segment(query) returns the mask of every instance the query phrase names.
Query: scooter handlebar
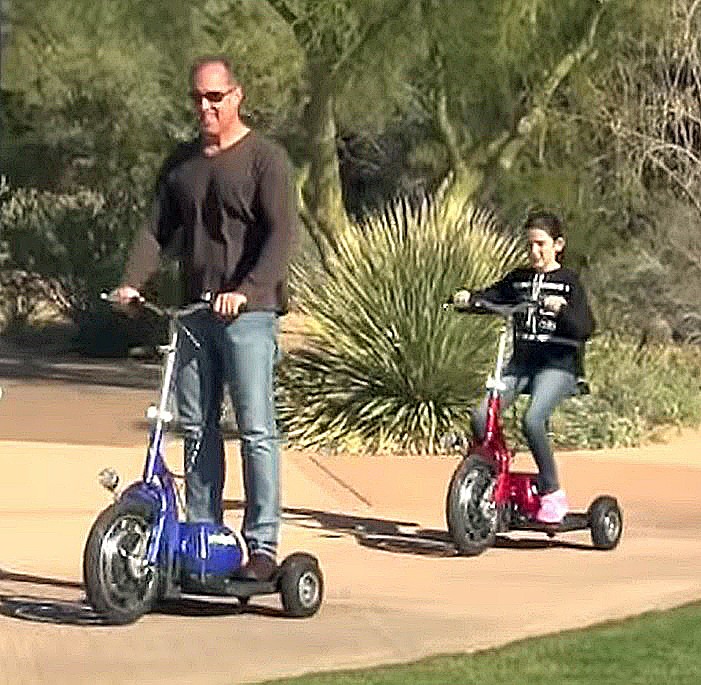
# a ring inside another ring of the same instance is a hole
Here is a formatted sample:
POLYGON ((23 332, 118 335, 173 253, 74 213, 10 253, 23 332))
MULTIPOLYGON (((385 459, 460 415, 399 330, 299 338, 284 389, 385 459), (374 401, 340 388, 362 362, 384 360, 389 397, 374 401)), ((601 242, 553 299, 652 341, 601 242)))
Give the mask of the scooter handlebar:
POLYGON ((456 311, 461 313, 483 315, 487 314, 496 315, 506 319, 517 313, 522 313, 527 311, 536 307, 538 303, 531 300, 526 300, 516 303, 495 303, 479 297, 472 298, 467 306, 460 304, 455 304, 452 297, 442 307, 447 308, 451 307, 456 311))
POLYGON ((150 311, 159 316, 164 316, 170 318, 179 318, 200 311, 210 309, 213 307, 215 296, 211 291, 207 291, 201 294, 199 301, 178 307, 161 307, 141 296, 132 299, 125 305, 115 298, 113 293, 104 291, 100 295, 100 299, 112 305, 131 306, 137 306, 150 311))

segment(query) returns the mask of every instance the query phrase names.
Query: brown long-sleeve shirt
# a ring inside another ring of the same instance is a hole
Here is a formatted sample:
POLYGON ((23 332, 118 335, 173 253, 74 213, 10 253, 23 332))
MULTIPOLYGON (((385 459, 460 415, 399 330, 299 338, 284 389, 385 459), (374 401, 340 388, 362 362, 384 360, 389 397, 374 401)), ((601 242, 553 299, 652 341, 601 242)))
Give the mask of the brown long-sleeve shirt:
POLYGON ((151 221, 142 229, 132 246, 125 271, 124 283, 139 289, 155 271, 164 253, 181 260, 184 268, 187 298, 191 301, 199 299, 204 292, 239 291, 248 297, 247 309, 285 312, 287 305, 287 266, 296 231, 297 216, 288 157, 281 147, 252 130, 234 145, 214 156, 204 156, 199 141, 179 146, 163 166, 158 182, 151 221))

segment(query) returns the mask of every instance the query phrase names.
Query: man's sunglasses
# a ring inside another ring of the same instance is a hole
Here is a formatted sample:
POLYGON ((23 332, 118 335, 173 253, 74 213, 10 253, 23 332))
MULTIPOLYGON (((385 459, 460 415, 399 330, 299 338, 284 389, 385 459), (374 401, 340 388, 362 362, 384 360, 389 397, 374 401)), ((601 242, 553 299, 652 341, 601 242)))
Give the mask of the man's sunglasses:
POLYGON ((190 92, 190 96, 195 103, 199 104, 203 99, 207 100, 210 104, 218 104, 222 102, 225 97, 235 90, 233 88, 226 91, 210 91, 202 92, 194 91, 190 92))

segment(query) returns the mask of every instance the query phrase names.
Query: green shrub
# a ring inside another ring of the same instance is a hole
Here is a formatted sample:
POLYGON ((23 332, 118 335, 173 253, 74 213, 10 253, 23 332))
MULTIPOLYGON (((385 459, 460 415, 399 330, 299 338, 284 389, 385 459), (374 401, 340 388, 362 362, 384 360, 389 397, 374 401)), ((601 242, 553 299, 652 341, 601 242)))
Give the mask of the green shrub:
POLYGON ((520 244, 500 229, 491 213, 445 199, 441 194, 415 208, 401 199, 361 223, 350 224, 339 232, 338 252, 332 259, 330 274, 307 263, 307 269, 292 268, 298 310, 310 318, 307 349, 292 351, 281 368, 280 416, 290 441, 298 445, 367 451, 384 450, 424 453, 437 451, 442 434, 468 429, 468 409, 479 395, 494 351, 497 323, 490 318, 463 317, 440 306, 459 287, 475 288, 491 282, 519 262, 520 244))
MULTIPOLYGON (((163 323, 149 320, 134 320, 111 311, 99 299, 100 291, 115 288, 121 277, 127 252, 134 234, 144 219, 145 201, 127 190, 107 194, 83 188, 70 193, 56 193, 28 188, 12 188, 0 177, 0 326, 0 330, 27 333, 55 313, 55 308, 75 325, 76 333, 73 346, 82 353, 98 356, 124 356, 133 346, 151 346, 164 340, 163 323)), ((179 300, 181 276, 175 263, 171 262, 163 264, 157 277, 145 291, 148 297, 170 304, 179 300)))
POLYGON ((79 189, 72 193, 55 193, 33 189, 12 188, 0 178, 0 228, 1 264, 3 268, 21 269, 47 277, 58 278, 71 294, 75 305, 80 306, 103 288, 113 287, 121 274, 126 250, 137 227, 143 218, 143 202, 124 192, 106 196, 99 192, 87 189, 79 189))

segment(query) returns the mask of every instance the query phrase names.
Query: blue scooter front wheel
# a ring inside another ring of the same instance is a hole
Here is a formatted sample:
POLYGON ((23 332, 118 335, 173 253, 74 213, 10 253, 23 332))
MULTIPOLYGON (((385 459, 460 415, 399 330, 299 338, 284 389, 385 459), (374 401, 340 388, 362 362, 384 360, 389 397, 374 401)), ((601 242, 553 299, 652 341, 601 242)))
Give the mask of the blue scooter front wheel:
POLYGON ((125 624, 133 622, 152 609, 158 599, 159 587, 159 569, 147 563, 147 551, 152 528, 152 512, 148 504, 132 500, 116 502, 101 512, 91 529, 86 542, 83 560, 83 571, 87 600, 94 609, 113 623, 125 624))

